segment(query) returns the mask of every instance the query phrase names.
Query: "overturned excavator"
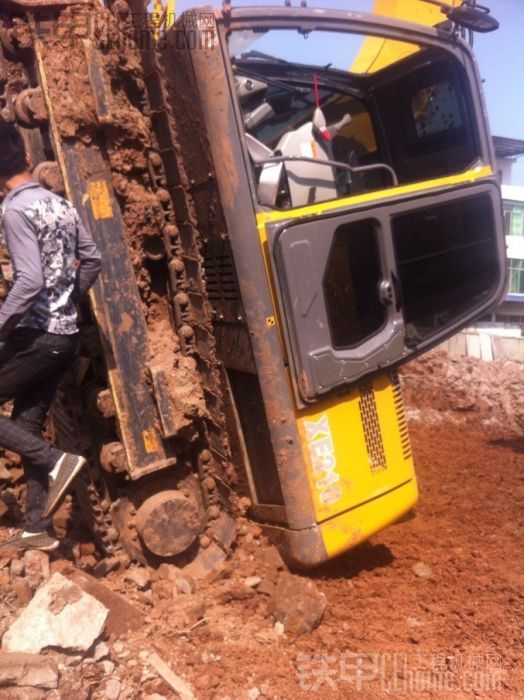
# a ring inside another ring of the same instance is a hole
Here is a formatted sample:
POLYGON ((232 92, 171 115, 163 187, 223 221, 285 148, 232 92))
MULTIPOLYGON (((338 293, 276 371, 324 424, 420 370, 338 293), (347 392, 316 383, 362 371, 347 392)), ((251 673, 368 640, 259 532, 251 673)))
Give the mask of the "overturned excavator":
POLYGON ((238 494, 250 496, 250 516, 262 524, 293 565, 308 568, 342 553, 406 514, 417 500, 417 487, 396 367, 444 340, 497 303, 504 291, 505 261, 500 195, 478 73, 471 50, 461 36, 464 29, 486 31, 497 24, 484 7, 412 1, 434 27, 380 15, 289 7, 198 9, 183 14, 170 29, 158 27, 139 0, 4 0, 0 9, 0 118, 18 124, 41 183, 73 200, 103 254, 103 272, 82 312, 83 352, 61 389, 52 413, 52 430, 60 446, 89 455, 89 473, 76 484, 76 498, 104 554, 151 563, 168 560, 199 575, 225 557, 234 539, 238 494))

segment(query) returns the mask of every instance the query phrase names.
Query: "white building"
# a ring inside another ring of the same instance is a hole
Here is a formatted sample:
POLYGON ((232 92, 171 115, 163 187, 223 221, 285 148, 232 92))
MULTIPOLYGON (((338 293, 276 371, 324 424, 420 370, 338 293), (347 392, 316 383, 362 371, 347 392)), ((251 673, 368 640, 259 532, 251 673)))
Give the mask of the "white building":
POLYGON ((495 312, 481 320, 512 325, 518 325, 524 327, 524 187, 519 187, 511 184, 512 168, 518 156, 524 155, 524 140, 494 137, 494 142, 497 165, 497 170, 501 179, 504 214, 504 225, 507 243, 509 275, 508 292, 505 299, 495 312))

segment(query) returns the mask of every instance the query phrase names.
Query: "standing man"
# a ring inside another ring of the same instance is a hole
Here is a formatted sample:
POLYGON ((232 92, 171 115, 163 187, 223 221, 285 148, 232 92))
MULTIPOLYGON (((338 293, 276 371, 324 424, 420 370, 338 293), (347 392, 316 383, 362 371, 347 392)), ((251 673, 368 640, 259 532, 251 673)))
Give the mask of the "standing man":
POLYGON ((0 416, 0 445, 22 456, 27 490, 25 528, 15 539, 3 544, 12 548, 52 550, 60 544, 53 531, 50 518, 86 461, 82 456, 65 453, 53 447, 41 437, 46 417, 62 375, 79 351, 76 303, 95 282, 101 267, 100 254, 71 203, 43 188, 33 179, 29 171, 30 164, 21 136, 14 126, 0 120, 0 192, 4 197, 0 213, 5 242, 13 266, 14 284, 0 310, 0 404, 15 399, 11 418, 0 416))

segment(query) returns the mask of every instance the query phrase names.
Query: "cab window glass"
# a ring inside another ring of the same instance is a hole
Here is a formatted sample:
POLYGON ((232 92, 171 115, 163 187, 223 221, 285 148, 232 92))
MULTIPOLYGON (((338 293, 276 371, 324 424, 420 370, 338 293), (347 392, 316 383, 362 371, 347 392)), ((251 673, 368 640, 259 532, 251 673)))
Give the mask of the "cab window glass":
POLYGON ((228 38, 234 82, 259 202, 265 208, 290 209, 464 171, 479 157, 468 82, 458 61, 443 50, 387 39, 333 31, 269 29, 233 31, 228 38))

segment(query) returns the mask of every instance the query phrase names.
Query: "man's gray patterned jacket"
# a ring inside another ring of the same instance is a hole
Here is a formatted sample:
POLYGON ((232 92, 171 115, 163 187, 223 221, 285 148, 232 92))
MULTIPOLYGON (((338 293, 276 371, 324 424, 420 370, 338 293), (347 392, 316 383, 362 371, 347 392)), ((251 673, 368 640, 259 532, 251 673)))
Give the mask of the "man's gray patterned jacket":
POLYGON ((75 303, 94 283, 101 269, 100 255, 92 239, 84 227, 74 206, 66 200, 43 188, 35 181, 29 181, 12 190, 5 198, 2 207, 2 225, 5 241, 13 268, 14 284, 0 311, 0 340, 4 339, 14 327, 28 327, 62 335, 70 335, 77 332, 77 313, 75 303))

